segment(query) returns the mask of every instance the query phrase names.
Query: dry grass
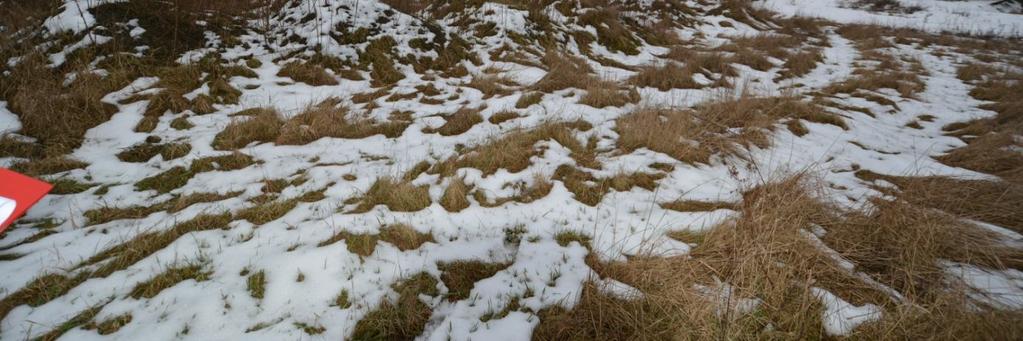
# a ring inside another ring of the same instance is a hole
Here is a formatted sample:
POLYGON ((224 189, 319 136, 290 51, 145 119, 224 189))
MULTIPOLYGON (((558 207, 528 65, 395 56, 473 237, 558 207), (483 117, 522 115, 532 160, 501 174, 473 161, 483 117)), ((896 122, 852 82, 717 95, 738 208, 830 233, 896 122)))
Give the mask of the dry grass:
POLYGON ((382 228, 379 235, 379 239, 393 245, 403 251, 413 250, 418 248, 423 244, 429 242, 433 242, 434 240, 431 234, 421 233, 409 226, 404 224, 393 224, 382 228))
POLYGON ((483 74, 481 75, 474 75, 471 81, 466 86, 479 90, 483 95, 483 99, 488 99, 495 96, 504 96, 509 94, 513 91, 509 88, 519 85, 510 78, 491 74, 483 74))
POLYGON ((278 219, 282 217, 296 207, 298 203, 298 199, 292 199, 281 201, 270 201, 238 211, 236 218, 246 220, 256 225, 262 225, 278 219))
POLYGON ((596 206, 611 189, 618 191, 629 191, 634 187, 638 187, 653 191, 657 186, 656 181, 663 178, 663 174, 635 173, 619 173, 609 178, 597 178, 589 173, 567 165, 562 165, 555 172, 554 179, 562 181, 567 189, 573 193, 576 200, 591 206, 596 206))
POLYGON ((186 280, 194 280, 197 282, 208 280, 211 273, 207 271, 203 271, 203 265, 188 265, 190 266, 175 267, 169 268, 165 271, 146 281, 136 285, 128 295, 136 299, 145 298, 153 298, 162 291, 186 280))
POLYGON ((568 88, 586 89, 596 78, 591 75, 592 70, 586 62, 576 57, 566 55, 549 49, 543 59, 544 65, 548 67, 548 73, 531 87, 538 91, 547 93, 568 88))
POLYGON ((445 190, 440 200, 440 204, 449 212, 459 212, 470 206, 470 202, 468 201, 467 197, 471 188, 465 184, 463 178, 452 178, 448 186, 445 190))
POLYGON ((582 120, 573 122, 547 123, 530 130, 514 131, 490 142, 470 149, 459 155, 453 156, 446 160, 435 165, 429 172, 451 177, 458 168, 477 168, 485 175, 493 174, 499 169, 505 169, 510 172, 518 172, 527 168, 530 164, 529 158, 538 153, 534 146, 537 142, 544 140, 554 140, 575 152, 581 152, 586 148, 575 137, 571 130, 588 130, 592 127, 582 120))
POLYGON ((73 288, 90 278, 104 278, 141 260, 166 247, 179 238, 189 233, 227 227, 232 220, 231 215, 226 213, 217 215, 200 215, 190 220, 178 223, 167 231, 143 233, 130 240, 106 249, 90 258, 78 266, 80 271, 73 275, 47 274, 33 280, 17 291, 10 294, 0 300, 0 318, 6 316, 12 309, 23 304, 27 304, 34 307, 44 304, 65 294, 73 288), (85 270, 80 268, 86 265, 99 265, 93 270, 85 270))
POLYGON ((667 154, 683 162, 696 163, 708 163, 713 154, 738 155, 742 146, 766 147, 769 143, 767 133, 776 121, 783 118, 798 119, 834 125, 845 128, 844 120, 814 104, 792 97, 756 97, 742 96, 734 99, 726 98, 701 104, 690 110, 639 109, 617 120, 616 129, 620 135, 619 146, 628 151, 644 148, 667 154))
POLYGON ((88 166, 86 163, 66 157, 50 157, 17 163, 11 166, 11 170, 32 176, 46 175, 59 173, 88 166))
POLYGON ((305 62, 292 62, 284 65, 278 73, 277 76, 290 78, 298 82, 302 82, 314 86, 337 85, 337 80, 322 67, 313 63, 305 62))
POLYGON ((212 145, 215 149, 222 150, 229 150, 242 148, 254 142, 271 142, 276 140, 280 134, 284 122, 276 111, 271 109, 265 109, 258 112, 248 119, 242 120, 236 120, 231 123, 215 136, 212 145))
POLYGON ((505 110, 507 111, 502 111, 492 114, 488 120, 491 124, 498 124, 521 117, 519 113, 511 110, 505 110))
POLYGON ((519 109, 524 109, 528 107, 541 102, 544 95, 542 92, 531 92, 529 93, 524 93, 518 98, 516 102, 515 107, 519 109))
POLYGON ((377 179, 374 183, 361 197, 356 199, 358 204, 350 213, 360 213, 367 212, 378 205, 386 205, 391 211, 400 212, 412 212, 422 210, 431 204, 428 190, 428 186, 414 186, 410 182, 396 180, 389 177, 383 177, 377 179))
POLYGON ((630 103, 637 103, 641 98, 635 88, 623 89, 619 87, 617 83, 605 80, 601 80, 592 84, 586 88, 586 94, 580 99, 579 103, 591 106, 596 108, 613 107, 620 107, 630 103))
POLYGON ((805 49, 789 56, 785 61, 783 68, 779 73, 779 79, 785 79, 801 77, 810 73, 818 64, 823 62, 823 55, 820 49, 805 49))
POLYGON ((121 161, 128 162, 144 162, 148 161, 157 155, 161 155, 164 161, 175 159, 187 155, 191 150, 191 145, 186 143, 179 143, 157 144, 144 143, 135 145, 117 154, 117 156, 121 161))
POLYGON ((721 209, 729 209, 733 210, 736 209, 736 204, 728 202, 714 201, 706 201, 684 200, 680 199, 675 201, 660 204, 661 208, 684 212, 702 212, 713 211, 721 209))
POLYGON ((246 281, 247 285, 247 289, 249 292, 251 297, 258 300, 263 298, 265 294, 266 288, 266 280, 265 271, 261 270, 248 276, 246 281))
POLYGON ((444 117, 446 121, 444 125, 435 129, 431 128, 423 129, 423 133, 438 133, 443 136, 452 136, 459 135, 466 132, 476 125, 483 122, 483 118, 480 114, 480 109, 475 109, 467 107, 462 107, 455 112, 444 117))
POLYGON ((693 79, 694 71, 689 67, 684 67, 672 62, 667 62, 658 66, 647 66, 640 69, 633 77, 629 79, 630 84, 642 87, 653 87, 663 91, 667 91, 671 89, 697 89, 705 87, 693 79))
POLYGON ((340 98, 330 98, 318 104, 311 106, 285 123, 281 129, 280 135, 276 139, 277 144, 297 145, 306 144, 324 137, 358 139, 380 134, 392 138, 400 136, 411 122, 411 118, 404 114, 393 115, 388 122, 377 123, 369 119, 348 119, 349 109, 340 105, 340 98))
POLYGON ((82 329, 89 330, 96 330, 99 335, 108 335, 116 332, 125 325, 131 322, 133 318, 131 314, 126 313, 121 315, 110 318, 102 322, 92 322, 83 326, 82 329))
POLYGON ((628 283, 645 293, 641 298, 627 300, 605 295, 592 284, 585 286, 580 302, 571 310, 552 308, 540 312, 540 323, 532 337, 545 340, 560 339, 815 339, 828 337, 821 326, 822 305, 809 288, 821 287, 854 304, 872 303, 885 308, 883 320, 866 323, 853 331, 852 337, 867 339, 968 339, 982 334, 982 339, 1014 339, 1023 333, 1017 312, 996 310, 967 298, 959 285, 940 268, 939 260, 951 260, 998 269, 1022 266, 1020 253, 1000 243, 989 233, 940 212, 910 205, 906 202, 925 202, 939 195, 964 201, 976 194, 950 193, 937 186, 922 190, 929 195, 903 190, 899 201, 876 200, 872 209, 840 211, 820 201, 814 189, 800 176, 745 191, 743 203, 729 205, 741 215, 698 235, 690 233, 678 233, 680 239, 696 245, 688 257, 666 258, 634 258, 625 263, 588 262, 598 274, 628 283), (829 254, 824 253, 802 230, 817 224, 828 230, 823 242, 873 278, 899 291, 907 301, 896 300, 838 266, 829 254), (735 298, 755 297, 763 301, 749 314, 719 306, 719 298, 694 290, 694 284, 713 285, 718 280, 733 285, 735 298))
POLYGON ((431 308, 419 300, 419 295, 424 294, 431 296, 439 295, 436 279, 424 272, 391 286, 399 293, 396 301, 385 298, 381 305, 358 321, 350 338, 358 340, 404 340, 413 339, 421 334, 432 312, 431 308))
POLYGON ((442 273, 440 278, 449 291, 446 296, 449 301, 456 301, 466 299, 470 297, 470 293, 476 282, 493 276, 498 272, 508 267, 510 264, 487 263, 478 261, 457 261, 459 262, 444 263, 438 264, 438 268, 442 273))

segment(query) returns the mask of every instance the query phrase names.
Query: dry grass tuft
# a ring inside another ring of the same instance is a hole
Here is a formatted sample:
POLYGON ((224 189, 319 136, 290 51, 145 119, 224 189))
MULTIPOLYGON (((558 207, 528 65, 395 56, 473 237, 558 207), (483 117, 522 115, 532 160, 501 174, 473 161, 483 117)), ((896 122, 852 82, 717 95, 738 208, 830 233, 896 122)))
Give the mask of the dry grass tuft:
POLYGON ((380 240, 390 243, 399 249, 403 251, 413 250, 418 248, 423 244, 429 242, 433 242, 434 240, 431 234, 421 233, 409 226, 404 224, 392 224, 381 229, 379 236, 380 240))
POLYGON ((726 209, 735 210, 737 205, 729 202, 713 201, 705 201, 683 200, 681 199, 676 201, 659 204, 662 208, 672 210, 683 212, 702 212, 713 211, 721 209, 726 209))
POLYGON ((212 145, 215 149, 222 150, 229 150, 242 148, 254 142, 271 142, 276 140, 280 134, 284 122, 276 111, 271 109, 266 109, 254 114, 251 118, 244 120, 233 121, 222 131, 215 136, 212 145))
POLYGON ((117 156, 121 161, 128 162, 144 162, 148 161, 157 155, 161 155, 164 161, 175 159, 187 155, 191 150, 191 145, 186 143, 179 143, 157 144, 144 143, 135 145, 117 154, 117 156))
POLYGON ((505 110, 507 111, 502 111, 492 114, 488 120, 491 124, 498 124, 521 117, 519 113, 511 110, 505 110))
POLYGON ((444 117, 446 121, 445 124, 440 127, 435 129, 431 128, 423 129, 423 133, 438 133, 443 136, 452 136, 459 135, 466 132, 476 125, 483 122, 483 118, 480 114, 480 109, 475 109, 466 107, 462 107, 455 112, 444 117))
POLYGON ((635 103, 640 100, 640 96, 636 88, 622 89, 614 82, 602 80, 592 84, 586 88, 587 92, 580 100, 579 103, 591 106, 596 108, 613 107, 620 107, 630 103, 635 103))
POLYGON ((349 114, 348 108, 339 105, 341 99, 331 98, 311 107, 286 122, 281 129, 280 135, 277 139, 277 144, 299 145, 308 143, 324 137, 358 139, 380 134, 392 138, 400 136, 411 122, 411 118, 401 115, 393 115, 390 121, 382 123, 377 123, 369 119, 353 120, 346 118, 349 114))
POLYGON ((86 163, 66 157, 51 157, 23 162, 12 165, 11 169, 17 172, 32 176, 46 175, 59 173, 88 166, 86 163))
POLYGON ((738 98, 717 100, 702 104, 691 110, 640 109, 618 119, 616 129, 620 135, 619 146, 628 151, 644 148, 667 154, 683 162, 696 163, 708 163, 713 154, 738 155, 742 146, 766 147, 769 143, 767 133, 773 126, 776 120, 783 118, 802 119, 814 122, 830 124, 845 128, 845 122, 838 116, 828 112, 816 105, 793 97, 769 97, 761 98, 742 96, 738 98))
POLYGON ((470 202, 468 201, 467 197, 471 188, 465 184, 463 178, 453 178, 444 192, 440 200, 440 204, 449 212, 459 212, 470 206, 470 202))
POLYGON ((427 323, 432 312, 431 307, 425 304, 419 299, 419 295, 424 294, 431 296, 439 295, 436 279, 424 272, 391 286, 399 293, 396 302, 385 298, 377 309, 364 316, 356 325, 351 338, 358 340, 404 340, 413 339, 421 334, 427 323))
POLYGON ((256 225, 262 225, 282 217, 296 207, 298 203, 298 199, 293 199, 282 201, 270 201, 238 211, 236 218, 246 220, 256 225))
POLYGON ((574 137, 573 130, 589 130, 592 126, 584 121, 547 123, 529 130, 513 131, 489 143, 474 147, 460 155, 454 156, 442 162, 438 163, 431 169, 431 173, 440 174, 447 176, 453 175, 458 168, 477 168, 485 175, 493 174, 499 169, 504 169, 513 173, 526 169, 530 164, 529 158, 537 154, 537 150, 533 148, 537 142, 545 140, 554 140, 575 152, 581 152, 586 148, 574 137))
POLYGON ((187 266, 170 268, 147 281, 137 284, 128 295, 136 299, 145 298, 153 298, 165 289, 169 288, 185 280, 193 280, 200 282, 208 280, 211 273, 203 270, 203 265, 191 265, 187 266))
POLYGON ((519 109, 524 109, 528 107, 541 102, 544 95, 542 92, 531 92, 529 93, 524 93, 518 98, 516 102, 515 107, 519 109))
POLYGON ((302 82, 313 86, 336 85, 338 84, 337 80, 322 67, 313 63, 303 62, 291 62, 282 67, 277 76, 290 78, 298 82, 302 82))
POLYGON ((113 334, 132 321, 133 317, 131 314, 124 314, 106 320, 102 322, 96 323, 95 321, 81 327, 86 330, 96 330, 99 335, 106 335, 113 334))
POLYGON ((266 288, 266 280, 265 271, 261 270, 248 276, 246 283, 247 283, 247 289, 249 292, 251 297, 258 300, 263 298, 265 294, 266 288))
POLYGON ((487 263, 478 261, 457 261, 459 262, 443 263, 437 265, 441 273, 441 280, 448 289, 447 298, 450 301, 456 301, 466 299, 470 297, 470 293, 476 282, 493 276, 498 272, 508 267, 510 264, 487 263))
POLYGON ((362 197, 357 199, 358 204, 350 213, 362 213, 367 212, 378 205, 386 205, 391 211, 400 212, 412 212, 422 210, 431 204, 428 190, 428 186, 415 186, 407 181, 400 181, 387 177, 383 177, 377 179, 371 187, 364 193, 362 197))
POLYGON ((592 70, 585 61, 577 57, 569 56, 553 50, 549 50, 543 59, 544 65, 549 68, 547 74, 531 87, 538 91, 548 93, 558 90, 569 88, 586 89, 596 78, 591 75, 592 70))
POLYGON ((578 201, 591 206, 596 206, 611 189, 618 191, 630 191, 634 186, 653 191, 656 187, 656 181, 663 177, 663 174, 636 173, 619 173, 609 178, 597 178, 587 172, 579 170, 569 165, 563 165, 558 167, 554 175, 554 179, 562 181, 567 189, 574 193, 574 198, 578 201))

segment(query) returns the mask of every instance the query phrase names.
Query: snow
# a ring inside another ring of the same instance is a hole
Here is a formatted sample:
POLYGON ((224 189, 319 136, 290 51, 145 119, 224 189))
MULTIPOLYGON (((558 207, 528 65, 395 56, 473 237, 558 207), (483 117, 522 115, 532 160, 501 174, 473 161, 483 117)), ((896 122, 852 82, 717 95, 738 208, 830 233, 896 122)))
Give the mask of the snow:
POLYGON ((950 32, 979 35, 988 35, 1008 37, 1023 37, 1023 15, 1004 12, 991 5, 992 1, 984 0, 951 1, 931 0, 895 0, 904 7, 919 7, 921 10, 908 14, 899 14, 875 12, 855 8, 846 0, 764 0, 753 3, 757 6, 788 16, 805 16, 821 18, 840 23, 876 24, 884 26, 917 29, 932 32, 950 32))
MULTIPOLYGON (((420 161, 437 162, 455 154, 459 148, 492 142, 497 136, 555 121, 583 120, 595 126, 577 138, 597 137, 599 150, 612 150, 617 136, 614 119, 643 106, 687 107, 720 95, 724 89, 640 90, 641 103, 597 109, 577 103, 583 91, 568 89, 545 95, 541 103, 518 111, 524 117, 497 125, 485 121, 457 137, 423 133, 423 128, 440 126, 443 115, 463 106, 481 107, 484 118, 515 106, 518 95, 483 100, 481 92, 464 86, 466 79, 434 79, 443 99, 459 92, 460 99, 430 106, 411 100, 385 102, 371 110, 351 102, 349 95, 371 91, 370 82, 341 79, 334 86, 312 86, 276 75, 287 60, 274 60, 300 48, 315 46, 323 53, 354 61, 361 46, 338 45, 326 36, 333 27, 374 28, 395 38, 400 55, 437 56, 407 46, 424 26, 413 17, 397 12, 378 23, 389 7, 377 1, 332 1, 317 5, 288 7, 273 21, 271 34, 295 34, 302 42, 265 43, 261 34, 251 33, 238 37, 253 47, 227 49, 222 56, 230 60, 253 56, 262 62, 254 78, 235 77, 228 81, 242 92, 238 105, 216 105, 216 112, 199 116, 189 112, 163 116, 152 134, 133 131, 148 102, 119 103, 132 95, 155 92, 156 77, 141 78, 103 98, 119 112, 86 133, 84 143, 71 154, 90 166, 52 176, 112 185, 104 195, 95 188, 77 194, 48 196, 29 212, 27 219, 57 218, 57 233, 24 245, 31 229, 13 228, 0 243, 1 249, 24 256, 1 264, 0 293, 10 294, 42 274, 75 274, 84 260, 142 233, 164 231, 195 216, 250 208, 266 179, 309 179, 280 193, 284 200, 324 188, 325 200, 299 204, 281 218, 259 226, 239 219, 228 228, 192 233, 123 270, 85 282, 60 297, 35 307, 18 306, 0 322, 0 339, 35 338, 92 306, 103 305, 98 320, 130 312, 133 321, 108 337, 120 339, 300 339, 310 337, 293 325, 301 322, 327 328, 318 338, 342 339, 350 335, 356 323, 383 301, 398 297, 390 286, 421 271, 439 278, 441 263, 472 260, 511 265, 474 285, 468 298, 452 302, 440 297, 420 296, 434 310, 421 339, 528 339, 542 309, 575 305, 587 280, 603 293, 624 299, 642 299, 643 293, 628 284, 597 276, 585 261, 591 251, 600 261, 624 261, 633 256, 682 256, 693 246, 665 237, 672 230, 703 231, 736 216, 736 211, 676 212, 657 205, 676 199, 738 202, 745 187, 798 172, 819 175, 832 188, 824 195, 850 208, 879 193, 850 170, 862 168, 888 174, 941 175, 990 179, 988 175, 946 166, 930 158, 964 143, 940 130, 945 124, 995 115, 969 96, 970 86, 955 78, 959 58, 902 46, 890 52, 920 59, 926 70, 926 89, 911 99, 881 90, 878 95, 898 102, 900 111, 855 97, 835 97, 835 102, 863 107, 878 115, 841 111, 850 129, 805 122, 810 132, 802 137, 777 128, 770 148, 749 150, 749 163, 733 158, 716 158, 708 165, 685 164, 649 149, 598 155, 604 167, 591 173, 604 178, 623 172, 650 172, 654 162, 674 165, 654 190, 610 191, 595 207, 583 204, 558 180, 548 195, 530 203, 511 202, 488 208, 470 198, 471 206, 454 214, 437 204, 449 180, 422 173, 412 183, 429 187, 432 205, 418 212, 394 212, 381 205, 365 213, 350 213, 344 202, 367 191, 378 177, 402 175, 420 161), (134 190, 133 183, 203 157, 228 154, 210 147, 215 135, 236 118, 230 115, 243 109, 272 105, 287 117, 332 96, 340 96, 355 114, 384 119, 392 110, 413 110, 413 122, 399 138, 376 136, 360 139, 324 138, 300 147, 256 143, 239 150, 260 161, 243 169, 201 173, 168 195, 134 190), (81 227, 88 209, 159 204, 178 194, 243 192, 239 197, 195 205, 176 213, 158 212, 145 217, 81 227), (418 249, 403 251, 383 241, 365 258, 349 251, 343 242, 317 246, 338 232, 373 233, 400 222, 434 238, 418 249), (130 298, 132 288, 173 266, 198 263, 212 273, 207 281, 186 280, 150 298, 130 298), (191 144, 192 150, 182 158, 134 163, 120 161, 115 154, 152 136, 191 144), (242 270, 266 272, 266 296, 258 301, 248 295, 242 270), (569 231, 589 237, 590 250, 576 242, 560 245, 554 236, 569 231), (505 309, 514 298, 526 309, 484 322, 481 318, 505 309), (923 113, 936 116, 919 131, 903 125, 923 113), (343 309, 330 305, 341 290, 347 290, 353 306, 343 309), (186 116, 195 127, 184 132, 170 127, 171 119, 186 116), (508 242, 507 229, 522 228, 522 240, 508 242), (315 12, 320 19, 303 23, 298 19, 315 12)), ((937 30, 1020 35, 1021 19, 971 2, 920 2, 925 11, 902 17, 838 7, 838 1, 768 0, 763 6, 790 15, 819 15, 841 22, 869 22, 937 30)), ((740 68, 748 90, 765 96, 790 92, 797 83, 799 93, 809 93, 852 75, 859 54, 850 41, 830 32, 823 63, 802 78, 773 82, 777 69, 766 72, 740 68)), ((535 175, 551 176, 560 165, 576 165, 569 150, 555 141, 541 141, 543 149, 522 172, 502 170, 489 175, 467 167, 456 174, 492 198, 516 195, 513 183, 533 184, 535 175)), ((1023 305, 1020 272, 995 272, 962 264, 949 264, 947 268, 977 290, 977 298, 1011 307, 1023 305)), ((860 324, 880 318, 881 308, 871 305, 856 306, 823 289, 812 288, 824 306, 825 331, 842 336, 860 324)), ((694 287, 717 305, 719 315, 752 313, 762 303, 758 297, 739 297, 730 283, 720 281, 694 287)), ((501 74, 528 85, 546 74, 538 68, 489 60, 487 51, 508 41, 499 35, 485 38, 475 52, 484 62, 482 66, 466 65, 473 74, 490 65, 504 70, 501 74)), ((107 2, 67 0, 61 13, 45 21, 49 32, 85 32, 96 20, 79 11, 107 2)), ((821 228, 808 227, 807 238, 845 270, 900 302, 901 294, 869 277, 820 240, 821 228)), ((509 31, 522 32, 528 13, 489 2, 475 15, 509 31)), ((703 35, 719 45, 732 35, 755 32, 743 23, 721 28, 715 16, 700 26, 679 33, 684 37, 703 35)), ((645 45, 637 56, 625 56, 593 43, 592 53, 630 65, 651 63, 666 51, 645 45)), ((22 129, 19 119, 0 101, 0 135, 22 129)), ((426 81, 406 67, 399 68, 407 77, 396 85, 394 93, 407 93, 426 81)), ((104 38, 91 35, 49 57, 56 66, 68 52, 104 38)), ((602 77, 623 80, 631 71, 591 63, 602 77)), ((64 339, 101 339, 95 331, 74 328, 64 339)), ((1019 235, 992 225, 1010 243, 1021 243, 1019 235)), ((190 62, 213 47, 184 54, 179 61, 190 62)), ((568 24, 558 11, 550 11, 553 23, 568 24)), ((454 30, 449 18, 437 22, 445 30, 454 30)), ((186 96, 191 98, 209 91, 204 85, 186 96)), ((129 23, 133 38, 145 30, 129 23)))
POLYGON ((22 127, 22 125, 17 115, 13 113, 7 108, 8 104, 6 101, 0 101, 0 137, 10 133, 19 131, 22 127))
POLYGON ((862 306, 856 306, 821 288, 813 287, 810 291, 820 299, 824 307, 822 317, 825 330, 829 335, 836 336, 845 335, 862 323, 879 320, 882 314, 881 308, 872 304, 866 304, 862 306))

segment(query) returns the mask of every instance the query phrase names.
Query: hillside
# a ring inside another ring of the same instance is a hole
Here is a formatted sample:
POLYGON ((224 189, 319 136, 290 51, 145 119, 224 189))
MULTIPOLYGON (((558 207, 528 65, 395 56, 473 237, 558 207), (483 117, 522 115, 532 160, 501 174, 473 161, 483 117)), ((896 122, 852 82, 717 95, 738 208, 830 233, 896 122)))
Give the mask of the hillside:
POLYGON ((52 182, 56 187, 0 238, 0 339, 81 340, 90 339, 356 339, 361 340, 444 339, 1023 339, 1023 24, 1019 1, 819 0, 493 0, 226 0, 222 1, 0 0, 0 166, 52 182))

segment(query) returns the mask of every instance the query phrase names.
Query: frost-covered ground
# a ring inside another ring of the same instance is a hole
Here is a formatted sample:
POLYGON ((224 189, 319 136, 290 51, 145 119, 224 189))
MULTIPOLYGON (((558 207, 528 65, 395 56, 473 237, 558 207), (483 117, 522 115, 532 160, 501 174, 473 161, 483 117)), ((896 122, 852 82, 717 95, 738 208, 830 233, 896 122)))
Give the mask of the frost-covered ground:
MULTIPOLYGON (((870 113, 832 108, 845 119, 848 129, 804 121, 809 133, 799 137, 786 129, 774 129, 771 148, 748 150, 748 158, 715 158, 709 165, 684 163, 652 150, 616 151, 615 120, 637 108, 649 106, 687 106, 721 96, 727 89, 639 89, 640 103, 598 109, 578 102, 585 92, 578 89, 557 90, 524 109, 514 108, 523 91, 489 98, 466 82, 489 67, 524 85, 537 81, 546 71, 533 66, 490 60, 488 53, 509 39, 499 34, 474 42, 481 65, 466 64, 470 77, 425 77, 406 64, 397 67, 406 76, 390 90, 392 94, 406 94, 429 82, 440 91, 441 104, 422 104, 422 96, 392 101, 378 100, 376 109, 352 101, 351 95, 374 91, 369 79, 358 81, 337 77, 338 85, 312 86, 278 75, 290 51, 319 45, 323 54, 352 57, 362 47, 324 42, 324 32, 336 26, 373 27, 397 40, 398 55, 431 53, 408 48, 410 40, 433 33, 417 33, 418 20, 375 1, 331 1, 283 9, 272 33, 298 36, 282 44, 262 44, 264 36, 251 31, 238 38, 254 44, 221 50, 225 60, 259 59, 254 78, 234 77, 228 81, 242 92, 238 104, 219 105, 210 114, 162 116, 152 133, 133 132, 146 108, 146 101, 126 103, 130 96, 151 91, 157 79, 146 77, 104 97, 119 110, 110 120, 91 129, 72 156, 90 165, 53 176, 98 185, 80 193, 47 196, 0 240, 4 255, 20 255, 0 262, 0 292, 10 294, 46 274, 74 275, 100 264, 82 264, 93 256, 144 233, 166 231, 199 215, 237 211, 253 206, 268 180, 283 179, 292 183, 280 192, 279 201, 324 189, 322 200, 300 202, 281 217, 260 225, 239 218, 225 228, 190 233, 122 270, 83 282, 51 301, 15 307, 0 323, 0 340, 40 337, 89 308, 102 306, 93 320, 102 321, 130 313, 131 321, 109 336, 81 328, 68 329, 63 339, 339 339, 351 334, 357 322, 383 302, 398 297, 391 284, 422 272, 441 278, 440 264, 471 260, 510 265, 474 285, 470 297, 454 301, 422 295, 433 311, 422 339, 527 339, 539 317, 521 310, 484 322, 483 317, 504 309, 513 298, 534 311, 553 306, 572 307, 584 283, 596 277, 584 259, 590 251, 606 262, 641 255, 663 256, 685 254, 692 246, 665 236, 669 231, 706 229, 735 214, 731 209, 681 213, 658 205, 675 200, 739 201, 741 189, 804 170, 823 177, 830 198, 851 206, 878 193, 851 170, 865 169, 884 174, 945 175, 987 179, 987 175, 945 165, 930 158, 965 143, 942 132, 943 125, 996 115, 968 94, 972 87, 956 77, 957 67, 973 57, 918 45, 899 45, 888 52, 919 59, 924 90, 908 98, 889 88, 875 92, 895 105, 844 94, 832 99, 838 103, 867 109, 870 113), (428 172, 416 175, 411 184, 428 187, 432 205, 415 212, 393 212, 383 204, 358 214, 347 200, 361 196, 382 176, 400 177, 423 161, 437 164, 466 147, 487 143, 507 133, 555 121, 578 119, 590 123, 594 129, 576 134, 580 142, 594 137, 602 169, 588 170, 599 178, 634 172, 652 172, 656 162, 672 165, 654 189, 612 190, 595 206, 582 203, 557 179, 548 195, 529 203, 513 202, 486 208, 473 198, 466 209, 451 213, 439 204, 446 187, 458 178, 490 198, 510 197, 539 178, 550 178, 561 165, 577 165, 569 149, 552 140, 538 142, 545 149, 522 171, 489 173, 463 167, 451 178, 428 172), (323 138, 299 147, 256 142, 238 150, 258 161, 240 170, 202 172, 168 194, 136 189, 136 182, 204 157, 230 154, 210 146, 215 137, 245 108, 274 106, 287 118, 332 96, 370 118, 385 119, 395 110, 412 112, 412 123, 396 139, 378 135, 360 139, 323 138), (84 213, 98 208, 155 205, 179 195, 237 192, 236 196, 171 212, 163 210, 141 217, 88 225, 84 213), (337 233, 374 234, 393 224, 406 224, 434 240, 406 251, 381 240, 369 256, 356 255, 341 241, 320 246, 337 233), (135 286, 173 267, 198 263, 209 273, 207 281, 185 280, 148 298, 129 295, 135 286), (191 145, 188 155, 170 161, 159 155, 145 162, 122 162, 116 154, 153 136, 191 145), (453 137, 425 132, 444 124, 443 115, 464 107, 482 107, 484 121, 453 137), (265 272, 265 296, 251 297, 246 273, 265 272), (590 237, 589 249, 578 242, 558 243, 556 236, 570 231, 590 237), (486 119, 503 110, 516 110, 522 117, 495 125, 486 119), (54 221, 53 233, 25 243, 40 231, 29 222, 54 221), (172 119, 185 116, 194 127, 184 130, 171 128, 172 119), (923 115, 934 116, 918 130, 905 125, 923 115), (347 292, 351 305, 345 309, 334 305, 337 295, 347 292), (316 21, 282 24, 285 18, 298 19, 318 12, 316 21), (521 242, 508 242, 510 230, 522 234, 521 242), (299 326, 323 327, 313 336, 299 326)), ((776 0, 762 6, 784 14, 818 16, 841 23, 864 22, 916 28, 1014 36, 1023 34, 1023 17, 991 10, 981 2, 914 1, 926 10, 902 17, 838 7, 838 1, 776 0)), ((776 81, 780 65, 763 72, 740 65, 737 85, 757 95, 808 94, 851 76, 863 57, 849 40, 829 29, 821 63, 805 76, 776 81)), ((951 273, 963 275, 992 302, 1023 308, 1023 274, 1017 271, 997 272, 963 264, 948 264, 951 273)), ((876 305, 856 306, 823 289, 814 288, 826 308, 826 331, 839 335, 880 314, 876 305)), ((702 36, 707 45, 720 45, 732 37, 759 32, 748 24, 724 16, 708 15, 697 25, 678 29, 680 37, 702 36)), ((475 14, 478 20, 494 22, 501 30, 524 33, 527 12, 488 2, 475 14)), ((643 44, 636 56, 613 52, 593 42, 593 53, 632 66, 657 62, 668 49, 643 44)), ((96 23, 68 3, 64 12, 45 23, 50 30, 84 31, 96 23)), ((635 72, 588 60, 599 76, 623 80, 635 72)), ((20 124, 0 101, 0 132, 17 131, 20 124)), ((598 278, 600 288, 625 296, 637 294, 627 284, 598 278)), ((182 62, 219 47, 215 36, 206 48, 182 57, 182 62)), ((1023 236, 992 225, 1011 242, 1023 243, 1023 236)), ((190 100, 210 90, 204 86, 186 95, 190 100)), ((452 30, 453 20, 439 21, 444 30, 452 30)), ((5 166, 19 161, 6 157, 5 166)))

